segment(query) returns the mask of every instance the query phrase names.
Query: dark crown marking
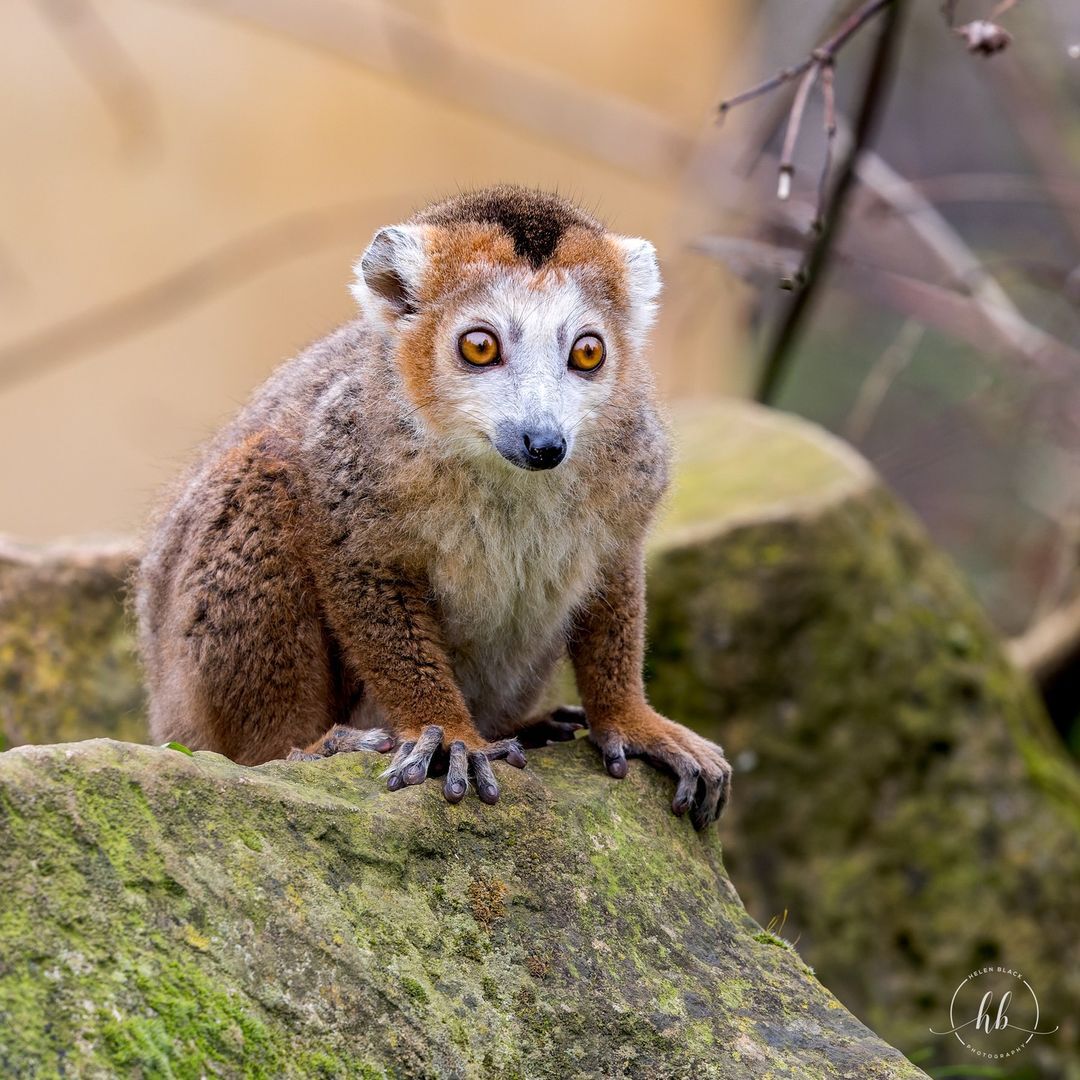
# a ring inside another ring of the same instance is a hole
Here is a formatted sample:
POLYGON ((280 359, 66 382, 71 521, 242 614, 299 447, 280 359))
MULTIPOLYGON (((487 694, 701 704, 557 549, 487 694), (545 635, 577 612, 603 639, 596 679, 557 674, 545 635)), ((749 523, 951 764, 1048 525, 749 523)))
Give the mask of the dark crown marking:
POLYGON ((600 234, 604 228, 597 220, 556 194, 510 185, 501 185, 455 196, 426 210, 413 219, 420 223, 446 227, 475 223, 497 225, 512 237, 516 254, 529 262, 533 269, 538 269, 552 258, 562 236, 569 228, 578 227, 600 234))

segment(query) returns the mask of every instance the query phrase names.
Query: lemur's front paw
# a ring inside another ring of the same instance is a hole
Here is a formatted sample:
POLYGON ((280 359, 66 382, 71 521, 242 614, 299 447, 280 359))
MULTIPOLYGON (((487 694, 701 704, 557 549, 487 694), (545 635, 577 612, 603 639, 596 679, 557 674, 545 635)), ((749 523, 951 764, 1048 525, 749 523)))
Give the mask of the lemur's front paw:
POLYGON ((606 728, 601 732, 591 731, 589 738, 601 751, 607 771, 618 779, 627 774, 627 757, 641 757, 651 764, 674 774, 678 781, 671 809, 679 817, 689 812, 695 828, 703 829, 721 815, 730 793, 732 769, 718 745, 655 713, 650 713, 643 722, 637 721, 622 728, 606 728))
POLYGON ((527 762, 521 745, 516 738, 481 745, 470 750, 462 740, 452 741, 447 748, 443 749, 444 731, 439 725, 430 725, 423 728, 416 740, 406 740, 399 744, 389 767, 384 774, 389 790, 394 791, 404 786, 420 784, 429 777, 446 776, 442 791, 448 802, 457 803, 464 799, 470 778, 474 781, 481 802, 493 804, 498 800, 499 790, 491 764, 492 760, 503 760, 517 768, 524 768, 527 762))
POLYGON ((516 737, 526 749, 546 746, 550 743, 570 741, 575 738, 576 732, 587 727, 586 715, 583 708, 576 706, 559 706, 546 715, 538 718, 516 732, 516 737))
POLYGON ((385 729, 359 729, 346 725, 337 725, 318 740, 305 749, 293 748, 287 756, 287 761, 309 761, 318 760, 338 754, 363 750, 385 753, 393 749, 394 741, 391 735, 385 729))

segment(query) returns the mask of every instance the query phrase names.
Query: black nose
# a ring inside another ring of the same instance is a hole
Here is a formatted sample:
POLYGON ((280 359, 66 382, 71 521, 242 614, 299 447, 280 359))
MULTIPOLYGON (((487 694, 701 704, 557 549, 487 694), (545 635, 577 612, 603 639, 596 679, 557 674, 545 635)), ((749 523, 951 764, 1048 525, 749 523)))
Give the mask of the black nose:
POLYGON ((529 466, 536 469, 550 469, 558 465, 564 458, 566 451, 566 441, 560 433, 552 429, 523 433, 523 441, 529 466))

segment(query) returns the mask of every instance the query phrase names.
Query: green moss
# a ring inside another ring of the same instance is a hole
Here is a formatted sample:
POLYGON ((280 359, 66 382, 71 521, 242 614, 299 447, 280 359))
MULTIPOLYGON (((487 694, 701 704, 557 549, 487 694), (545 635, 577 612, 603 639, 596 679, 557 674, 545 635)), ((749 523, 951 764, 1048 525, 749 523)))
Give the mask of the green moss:
MULTIPOLYGON (((808 512, 777 506, 734 527, 657 545, 650 556, 649 694, 659 709, 722 742, 736 767, 724 858, 749 910, 763 921, 786 907, 797 913, 784 929, 827 986, 890 1040, 914 1053, 964 975, 986 959, 1000 958, 1021 967, 1043 995, 1058 1002, 1080 1000, 1080 778, 1048 724, 1031 689, 1005 659, 995 635, 952 569, 887 495, 874 486, 852 487, 808 512)), ((1078 1029, 1065 1025, 1030 1049, 1031 1063, 1046 1079, 1067 1077, 1066 1063, 1080 1054, 1078 1029)), ((933 1066, 970 1064, 962 1047, 941 1039, 934 1046, 933 1066)))
POLYGON ((400 980, 400 985, 407 995, 415 1001, 421 1004, 427 1004, 429 1000, 428 994, 422 985, 414 979, 404 976, 400 980))
POLYGON ((383 762, 374 755, 349 755, 319 763, 244 769, 215 756, 100 741, 61 748, 18 749, 0 758, 0 890, 0 1075, 280 1076, 559 1077, 606 1075, 618 1059, 653 1077, 817 1076, 886 1063, 895 1077, 920 1076, 846 1012, 785 953, 763 959, 749 920, 724 875, 716 836, 700 836, 668 811, 671 782, 637 763, 618 785, 603 774, 591 747, 583 742, 531 753, 529 771, 502 770, 503 797, 495 810, 472 800, 450 809, 434 784, 390 794, 374 777, 383 762), (741 1036, 753 1040, 766 1066, 749 1074, 723 1050, 741 1036), (813 1035, 790 1039, 778 1035, 796 999, 812 1020, 813 1035))

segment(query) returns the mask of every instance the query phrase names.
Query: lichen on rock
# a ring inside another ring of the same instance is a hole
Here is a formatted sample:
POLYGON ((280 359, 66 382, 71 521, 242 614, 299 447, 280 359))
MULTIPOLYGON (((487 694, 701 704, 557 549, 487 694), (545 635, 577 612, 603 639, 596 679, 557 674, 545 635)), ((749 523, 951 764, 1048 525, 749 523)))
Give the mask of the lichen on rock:
POLYGON ((792 951, 761 942, 723 870, 716 831, 701 835, 670 813, 671 783, 637 762, 622 783, 609 779, 584 741, 534 752, 527 772, 504 769, 502 800, 492 809, 472 800, 450 807, 433 783, 389 794, 377 778, 386 760, 364 752, 313 763, 277 763, 249 770, 215 756, 99 740, 66 746, 25 747, 0 755, 0 1076, 110 1076, 596 1078, 915 1077, 923 1075, 845 1011, 792 951))

